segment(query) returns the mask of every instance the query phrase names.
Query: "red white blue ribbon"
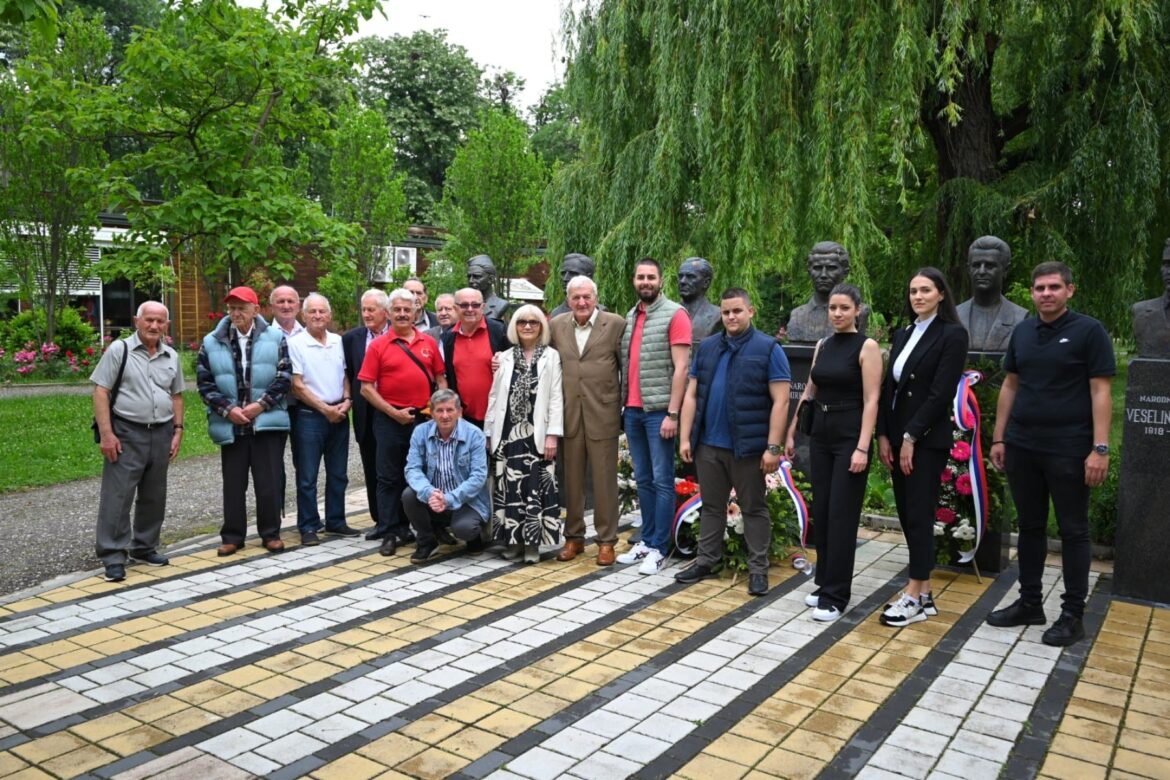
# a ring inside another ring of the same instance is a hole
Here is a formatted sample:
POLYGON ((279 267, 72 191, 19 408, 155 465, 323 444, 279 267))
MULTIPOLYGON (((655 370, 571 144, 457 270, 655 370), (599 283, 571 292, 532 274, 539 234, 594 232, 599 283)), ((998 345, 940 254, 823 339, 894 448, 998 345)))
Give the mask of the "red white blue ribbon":
POLYGON ((982 450, 981 435, 981 411, 972 387, 983 379, 983 375, 978 371, 968 370, 961 377, 955 394, 953 413, 956 427, 962 432, 972 432, 970 452, 968 460, 968 471, 971 481, 975 518, 975 534, 974 545, 971 549, 960 554, 960 563, 969 563, 974 557, 986 530, 988 510, 987 478, 982 450))
POLYGON ((806 549, 809 522, 808 521, 809 515, 805 499, 797 487, 791 474, 792 464, 787 458, 781 458, 778 474, 783 485, 792 500, 797 519, 800 537, 800 544, 802 551, 806 549))
POLYGON ((695 551, 695 545, 685 546, 680 537, 681 530, 684 525, 691 525, 698 521, 702 504, 701 493, 695 493, 678 507, 674 518, 672 530, 672 537, 676 550, 682 555, 692 555, 695 551))

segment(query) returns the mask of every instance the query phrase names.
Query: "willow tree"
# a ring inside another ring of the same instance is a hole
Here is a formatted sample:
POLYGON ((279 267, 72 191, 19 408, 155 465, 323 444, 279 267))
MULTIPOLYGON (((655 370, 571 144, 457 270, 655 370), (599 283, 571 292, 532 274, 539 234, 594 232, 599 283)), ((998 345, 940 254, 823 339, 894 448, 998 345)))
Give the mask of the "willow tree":
POLYGON ((692 253, 710 257, 716 268, 716 286, 737 283, 754 289, 771 273, 798 293, 804 288, 803 257, 816 240, 840 240, 854 256, 854 278, 876 294, 879 308, 894 309, 905 274, 917 263, 940 264, 965 290, 966 276, 958 272, 966 246, 977 235, 993 232, 1012 242, 1016 258, 1013 279, 1026 281, 1027 268, 1042 259, 1064 259, 1082 276, 1081 306, 1118 325, 1156 257, 1167 226, 1167 148, 1159 131, 1170 119, 1170 76, 1159 59, 1166 43, 1162 3, 1152 0, 983 0, 872 2, 854 0, 599 0, 569 19, 568 93, 580 120, 581 156, 557 175, 544 205, 551 252, 590 251, 600 260, 599 277, 607 299, 629 302, 632 263, 647 252, 672 264, 692 253))

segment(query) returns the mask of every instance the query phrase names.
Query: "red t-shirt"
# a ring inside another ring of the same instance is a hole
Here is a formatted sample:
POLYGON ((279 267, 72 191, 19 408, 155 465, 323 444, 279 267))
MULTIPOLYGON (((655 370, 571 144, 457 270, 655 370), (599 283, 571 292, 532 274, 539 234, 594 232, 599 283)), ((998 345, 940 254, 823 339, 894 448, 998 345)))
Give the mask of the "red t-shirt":
MULTIPOLYGON (((631 337, 629 361, 629 386, 626 406, 640 408, 642 404, 639 373, 641 344, 645 317, 645 304, 639 302, 631 337)), ((692 342, 691 320, 685 308, 680 308, 673 316, 668 329, 668 340, 670 346, 683 345, 690 346, 692 342)))
POLYGON ((383 335, 376 338, 368 345, 358 379, 366 383, 375 383, 379 395, 392 406, 397 408, 414 407, 420 410, 428 405, 431 393, 429 379, 395 342, 403 343, 431 373, 431 379, 442 375, 445 369, 438 345, 430 336, 415 330, 409 340, 399 336, 391 328, 383 335))
POLYGON ((492 350, 486 320, 481 320, 475 331, 470 335, 464 335, 461 326, 455 326, 454 365, 457 387, 463 406, 463 415, 476 420, 483 420, 486 415, 489 395, 493 380, 491 368, 492 350))

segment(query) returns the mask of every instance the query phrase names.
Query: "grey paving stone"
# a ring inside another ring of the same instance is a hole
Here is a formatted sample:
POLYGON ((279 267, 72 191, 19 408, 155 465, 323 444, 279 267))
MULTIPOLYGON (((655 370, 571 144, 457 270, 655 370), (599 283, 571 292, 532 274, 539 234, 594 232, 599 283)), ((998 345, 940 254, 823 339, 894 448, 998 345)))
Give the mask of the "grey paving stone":
POLYGON ((942 772, 969 780, 998 780, 1002 769, 1002 762, 951 749, 947 751, 937 765, 937 769, 942 772))
POLYGON ((884 745, 875 752, 870 761, 870 765, 907 777, 918 778, 924 778, 930 773, 936 759, 930 756, 910 751, 891 745, 884 745))
POLYGON ((895 746, 911 752, 923 754, 937 759, 946 748, 950 740, 949 735, 931 732, 904 723, 893 730, 885 742, 884 746, 895 746))
POLYGON ((302 733, 308 734, 329 744, 333 744, 366 728, 366 723, 341 713, 337 713, 316 722, 302 729, 302 733))
POLYGON ((963 729, 973 732, 987 735, 1014 742, 1022 729, 1022 723, 998 716, 977 711, 970 714, 963 723, 963 729))
MULTIPOLYGON (((577 763, 577 759, 541 747, 537 747, 516 758, 508 761, 504 768, 515 775, 533 780, 552 780, 560 776, 572 766, 577 763)), ((488 777, 497 777, 494 773, 488 777)))
POLYGON ((255 720, 247 724, 248 729, 273 739, 285 736, 312 723, 313 719, 290 709, 285 709, 255 720))
POLYGON ((291 706, 291 710, 312 720, 319 720, 339 712, 352 706, 352 702, 333 693, 327 692, 316 695, 291 706))
POLYGON ((145 686, 127 679, 104 685, 86 691, 84 695, 99 703, 108 703, 132 696, 146 690, 145 686))
POLYGON ((258 733, 242 729, 234 729, 200 743, 198 748, 203 752, 229 759, 241 754, 268 742, 268 738, 258 733))
POLYGON ((630 732, 618 737, 605 747, 605 752, 642 765, 648 765, 668 750, 673 744, 638 732, 630 732))
POLYGON ((692 722, 668 715, 660 711, 639 723, 634 727, 635 731, 674 743, 680 740, 696 728, 696 724, 692 722))
POLYGON ((406 709, 407 705, 386 698, 380 695, 362 702, 344 711, 346 714, 370 724, 374 724, 387 719, 406 709))
POLYGON ((281 768, 281 764, 259 755, 255 753, 244 753, 231 759, 231 763, 248 772, 253 776, 258 777, 267 777, 275 771, 281 768))
POLYGON ((965 722, 962 718, 938 712, 932 712, 923 708, 915 708, 902 720, 903 724, 928 732, 952 737, 965 722))
POLYGON ((325 743, 300 733, 292 733, 256 748, 253 752, 277 762, 282 766, 290 764, 325 747, 325 743))
POLYGON ((964 726, 956 735, 950 748, 968 755, 978 757, 1001 764, 1005 762, 1013 747, 1014 742, 970 730, 964 726))
POLYGON ((953 677, 941 676, 930 685, 928 690, 948 696, 964 699, 973 703, 983 694, 985 686, 977 682, 969 681, 953 677))
POLYGON ((625 733, 640 723, 637 719, 617 714, 613 711, 599 710, 577 721, 576 727, 581 730, 611 739, 625 733))
POLYGON ((599 751, 590 755, 586 760, 578 764, 570 769, 570 774, 583 780, 614 780, 614 778, 627 777, 642 768, 641 764, 618 757, 603 751, 599 751))
POLYGON ((626 696, 638 696, 650 698, 663 703, 669 702, 688 691, 687 686, 657 678, 651 678, 640 683, 628 692, 626 696))

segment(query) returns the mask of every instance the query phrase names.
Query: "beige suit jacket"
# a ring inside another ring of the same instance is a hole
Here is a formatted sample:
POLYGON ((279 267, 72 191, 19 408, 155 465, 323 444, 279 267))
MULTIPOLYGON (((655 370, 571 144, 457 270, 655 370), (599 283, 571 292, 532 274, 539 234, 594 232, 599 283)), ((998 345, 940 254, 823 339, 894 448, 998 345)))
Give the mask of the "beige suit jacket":
POLYGON ((583 350, 578 353, 572 312, 554 317, 550 326, 551 344, 560 354, 564 389, 564 436, 569 437, 584 435, 591 439, 617 438, 621 432, 621 345, 626 323, 624 318, 614 313, 600 312, 583 350))

